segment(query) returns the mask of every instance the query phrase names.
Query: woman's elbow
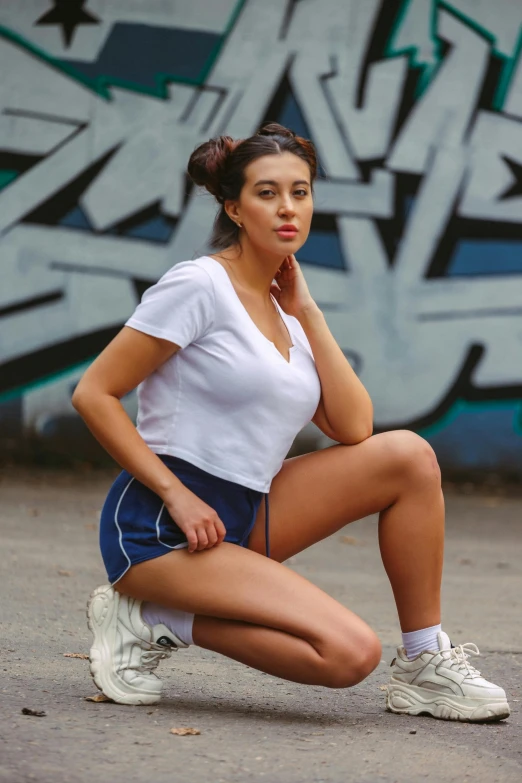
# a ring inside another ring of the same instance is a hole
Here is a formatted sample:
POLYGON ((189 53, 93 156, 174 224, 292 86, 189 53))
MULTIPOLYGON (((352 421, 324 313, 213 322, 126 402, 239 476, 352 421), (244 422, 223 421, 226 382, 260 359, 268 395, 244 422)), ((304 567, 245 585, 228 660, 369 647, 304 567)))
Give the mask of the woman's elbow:
POLYGON ((373 435, 373 421, 370 421, 361 440, 365 440, 369 438, 373 435))
POLYGON ((373 422, 367 426, 357 431, 357 433, 354 433, 353 443, 355 444, 360 443, 371 437, 373 433, 373 422))
POLYGON ((71 403, 77 412, 81 414, 81 411, 84 404, 84 394, 81 385, 81 380, 75 388, 71 398, 71 403))
POLYGON ((373 422, 370 421, 368 424, 354 428, 350 428, 350 431, 346 433, 344 437, 338 438, 338 441, 347 445, 356 445, 364 441, 373 435, 373 422))
POLYGON ((71 404, 80 415, 83 416, 83 412, 89 407, 91 407, 97 395, 82 379, 77 384, 71 397, 71 404))

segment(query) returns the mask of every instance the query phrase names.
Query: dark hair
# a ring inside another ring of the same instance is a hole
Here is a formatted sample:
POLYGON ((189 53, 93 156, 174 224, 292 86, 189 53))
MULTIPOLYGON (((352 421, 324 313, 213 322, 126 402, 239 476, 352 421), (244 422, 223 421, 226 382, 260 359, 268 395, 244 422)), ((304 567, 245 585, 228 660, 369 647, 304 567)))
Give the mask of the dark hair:
POLYGON ((235 222, 230 219, 224 208, 224 201, 238 199, 245 180, 245 167, 259 157, 287 152, 295 154, 307 163, 310 169, 311 183, 315 179, 317 171, 316 153, 312 142, 296 135, 294 132, 276 123, 270 123, 259 129, 255 135, 243 140, 235 140, 228 136, 214 138, 198 146, 191 155, 188 166, 188 173, 195 184, 205 187, 216 199, 221 207, 215 219, 211 241, 213 248, 221 250, 239 241, 239 229, 235 222))

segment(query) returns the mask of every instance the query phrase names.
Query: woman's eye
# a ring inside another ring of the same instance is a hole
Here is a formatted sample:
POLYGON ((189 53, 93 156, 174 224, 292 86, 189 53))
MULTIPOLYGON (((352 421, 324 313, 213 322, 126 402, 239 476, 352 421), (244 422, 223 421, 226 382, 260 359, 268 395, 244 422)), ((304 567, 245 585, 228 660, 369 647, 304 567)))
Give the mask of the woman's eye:
POLYGON ((270 189, 265 189, 260 192, 259 195, 263 196, 264 195, 273 195, 273 191, 269 190, 270 189))
POLYGON ((299 189, 294 192, 294 194, 300 196, 307 196, 308 194, 308 192, 304 189, 299 189))

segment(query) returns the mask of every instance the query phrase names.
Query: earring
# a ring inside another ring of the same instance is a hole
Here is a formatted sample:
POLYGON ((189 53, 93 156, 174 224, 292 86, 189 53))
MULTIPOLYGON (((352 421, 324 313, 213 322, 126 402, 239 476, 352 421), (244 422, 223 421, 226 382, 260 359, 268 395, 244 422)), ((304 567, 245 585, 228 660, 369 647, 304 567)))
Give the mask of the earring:
POLYGON ((238 222, 237 222, 237 226, 240 228, 244 227, 242 225, 242 223, 238 222))

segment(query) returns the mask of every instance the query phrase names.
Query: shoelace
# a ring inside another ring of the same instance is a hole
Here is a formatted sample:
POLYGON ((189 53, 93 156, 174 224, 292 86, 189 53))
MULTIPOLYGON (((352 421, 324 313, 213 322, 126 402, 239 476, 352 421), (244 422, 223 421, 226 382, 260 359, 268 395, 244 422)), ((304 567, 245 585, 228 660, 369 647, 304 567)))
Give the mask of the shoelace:
POLYGON ((479 656, 480 652, 477 646, 473 643, 465 643, 456 647, 441 652, 442 657, 446 660, 452 661, 452 666, 456 666, 457 669, 464 669, 469 677, 473 678, 477 677, 481 677, 481 673, 468 662, 469 656, 479 656))
POLYGON ((143 651, 141 658, 142 662, 139 668, 140 671, 148 672, 152 673, 158 666, 161 660, 170 656, 172 651, 172 648, 157 645, 153 645, 151 649, 143 651))

